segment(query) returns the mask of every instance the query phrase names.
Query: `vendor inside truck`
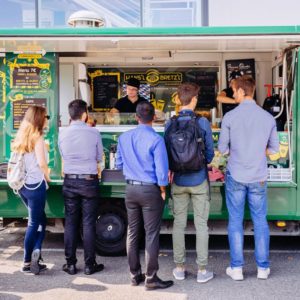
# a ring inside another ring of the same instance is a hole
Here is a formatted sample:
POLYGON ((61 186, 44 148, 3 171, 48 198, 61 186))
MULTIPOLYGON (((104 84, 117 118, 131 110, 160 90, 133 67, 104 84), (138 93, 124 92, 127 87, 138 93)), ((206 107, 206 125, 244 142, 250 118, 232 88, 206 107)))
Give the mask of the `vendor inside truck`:
POLYGON ((127 94, 126 96, 119 99, 118 100, 115 105, 114 108, 112 108, 110 112, 115 113, 135 113, 136 111, 137 104, 143 101, 147 100, 139 95, 140 82, 138 79, 134 78, 130 78, 127 82, 126 89, 127 94))

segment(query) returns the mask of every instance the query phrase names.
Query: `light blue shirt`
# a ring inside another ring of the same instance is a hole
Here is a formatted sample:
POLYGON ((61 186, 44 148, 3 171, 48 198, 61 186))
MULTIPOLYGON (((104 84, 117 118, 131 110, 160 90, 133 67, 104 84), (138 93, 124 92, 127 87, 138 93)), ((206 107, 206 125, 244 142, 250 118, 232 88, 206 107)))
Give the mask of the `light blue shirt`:
POLYGON ((58 143, 59 150, 63 159, 64 166, 63 169, 64 174, 98 174, 97 163, 102 161, 103 151, 101 136, 98 130, 94 128, 87 126, 85 122, 79 121, 72 121, 70 125, 66 128, 64 128, 59 132, 58 143))
POLYGON ((243 100, 239 106, 226 114, 222 121, 222 125, 218 147, 219 151, 223 154, 229 152, 230 156, 228 160, 227 169, 236 181, 244 183, 251 183, 265 181, 267 180, 267 163, 266 150, 273 154, 279 152, 279 141, 274 117, 259 106, 258 106, 254 100, 243 100))
POLYGON ((163 138, 158 134, 154 130, 151 126, 141 124, 136 128, 124 133, 119 137, 117 149, 116 165, 118 169, 123 169, 123 174, 127 180, 134 180, 157 184, 160 186, 164 186, 168 185, 168 160, 166 148, 163 138))

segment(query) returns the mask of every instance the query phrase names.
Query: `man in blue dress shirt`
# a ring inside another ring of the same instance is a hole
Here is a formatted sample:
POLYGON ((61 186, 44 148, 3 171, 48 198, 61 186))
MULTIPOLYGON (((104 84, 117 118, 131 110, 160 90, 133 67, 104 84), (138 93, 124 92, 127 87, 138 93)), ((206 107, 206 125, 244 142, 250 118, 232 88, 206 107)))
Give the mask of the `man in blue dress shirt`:
POLYGON ((242 268, 244 263, 243 252, 243 223, 245 199, 247 198, 254 227, 255 247, 255 257, 258 270, 257 275, 257 279, 267 279, 270 273, 269 262, 269 227, 266 219, 267 209, 267 161, 266 154, 273 154, 279 152, 279 144, 275 121, 272 115, 267 112, 257 105, 253 99, 255 88, 255 80, 247 75, 236 79, 233 86, 234 96, 237 103, 239 103, 238 107, 226 114, 222 121, 222 127, 218 147, 220 152, 224 154, 229 153, 230 155, 227 166, 226 181, 226 202, 229 215, 228 234, 231 260, 230 267, 226 268, 226 272, 233 280, 243 280, 243 272, 242 268))
MULTIPOLYGON (((185 267, 186 256, 184 231, 187 223, 188 209, 191 200, 194 212, 194 223, 196 230, 196 247, 197 257, 196 262, 198 266, 197 278, 197 282, 201 283, 205 283, 213 278, 213 273, 206 269, 208 262, 208 241, 209 239, 207 223, 209 214, 210 203, 209 194, 209 187, 206 164, 204 168, 198 171, 188 172, 184 173, 180 172, 170 173, 170 181, 172 184, 171 190, 173 202, 173 212, 174 216, 173 233, 173 241, 174 261, 177 267, 172 271, 176 280, 184 280, 186 272, 185 267)), ((183 83, 178 88, 178 97, 181 103, 181 107, 178 118, 178 122, 189 121, 195 116, 194 111, 196 107, 198 94, 200 89, 198 85, 194 83, 183 83)), ((212 133, 209 121, 203 117, 198 118, 198 124, 203 134, 203 138, 205 146, 205 157, 206 163, 210 163, 214 156, 214 151, 212 133)), ((170 126, 170 121, 165 127, 170 126)))
POLYGON ((71 101, 68 107, 71 120, 70 126, 66 128, 59 133, 58 144, 63 161, 63 171, 64 175, 63 194, 65 205, 65 231, 64 236, 66 263, 63 267, 63 271, 71 275, 77 274, 76 264, 77 260, 76 255, 77 244, 80 228, 81 215, 82 215, 83 231, 83 240, 85 267, 83 272, 87 275, 103 270, 104 266, 96 263, 95 256, 96 222, 99 200, 99 183, 97 165, 102 160, 103 150, 102 141, 99 132, 95 128, 89 127, 86 123, 88 117, 86 101, 78 100, 71 101))
POLYGON ((125 203, 127 208, 128 222, 127 253, 131 277, 131 284, 135 286, 145 281, 145 285, 146 289, 150 289, 167 288, 173 285, 173 281, 162 281, 157 275, 158 268, 159 237, 161 221, 165 197, 165 188, 168 184, 168 161, 166 149, 163 138, 156 133, 152 127, 152 123, 154 116, 154 109, 153 105, 146 101, 137 104, 136 115, 139 124, 137 128, 124 133, 120 136, 118 141, 116 165, 118 169, 122 169, 127 182, 125 203), (142 273, 139 254, 139 240, 141 236, 140 230, 143 223, 145 230, 146 252, 145 257, 146 273, 142 273))

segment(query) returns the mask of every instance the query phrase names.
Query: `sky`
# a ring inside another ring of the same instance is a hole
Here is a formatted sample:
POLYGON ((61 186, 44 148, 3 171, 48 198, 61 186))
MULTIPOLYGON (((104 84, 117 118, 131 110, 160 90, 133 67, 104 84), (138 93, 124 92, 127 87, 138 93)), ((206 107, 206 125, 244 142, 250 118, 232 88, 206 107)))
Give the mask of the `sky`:
POLYGON ((236 0, 209 0, 209 20, 210 26, 253 26, 276 25, 300 25, 300 0, 236 0))

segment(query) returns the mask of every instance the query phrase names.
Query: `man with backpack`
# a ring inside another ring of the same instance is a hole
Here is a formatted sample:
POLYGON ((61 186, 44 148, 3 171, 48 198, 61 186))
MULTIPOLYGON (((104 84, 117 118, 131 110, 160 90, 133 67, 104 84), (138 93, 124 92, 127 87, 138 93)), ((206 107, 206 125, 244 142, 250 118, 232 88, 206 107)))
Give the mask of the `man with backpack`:
POLYGON ((178 96, 181 103, 181 108, 178 117, 173 117, 166 125, 165 139, 167 148, 170 168, 169 179, 171 186, 171 193, 173 200, 173 213, 174 217, 173 234, 173 241, 174 261, 177 267, 172 271, 176 280, 185 280, 185 241, 184 232, 187 222, 187 218, 189 202, 192 201, 194 212, 194 222, 196 229, 196 245, 197 257, 196 262, 198 266, 197 282, 202 283, 209 281, 213 278, 213 273, 206 270, 208 259, 208 230, 207 223, 210 204, 209 187, 206 164, 211 162, 214 156, 213 142, 211 129, 209 121, 203 117, 197 117, 194 112, 197 102, 197 97, 200 89, 198 85, 194 83, 183 83, 178 88, 178 96))

